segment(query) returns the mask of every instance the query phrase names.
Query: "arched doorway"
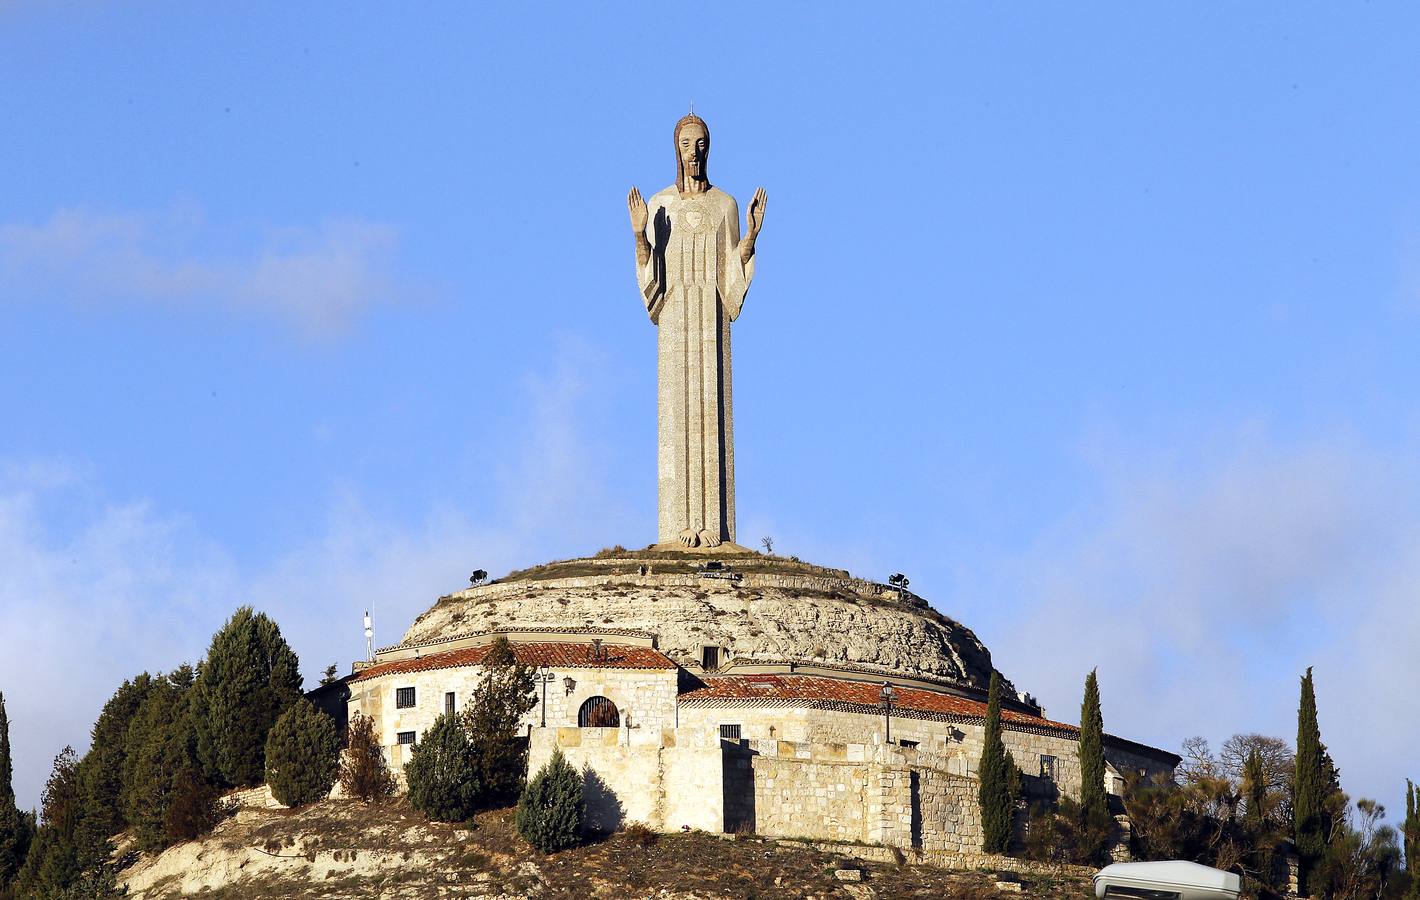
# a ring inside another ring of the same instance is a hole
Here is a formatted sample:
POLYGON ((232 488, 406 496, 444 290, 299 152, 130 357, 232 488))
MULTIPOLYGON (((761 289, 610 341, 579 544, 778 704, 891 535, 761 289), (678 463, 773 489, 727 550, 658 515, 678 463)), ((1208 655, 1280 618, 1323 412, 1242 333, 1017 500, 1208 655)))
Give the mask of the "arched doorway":
POLYGON ((581 706, 578 713, 578 727, 619 727, 620 721, 618 709, 612 701, 602 696, 595 696, 586 700, 581 706))

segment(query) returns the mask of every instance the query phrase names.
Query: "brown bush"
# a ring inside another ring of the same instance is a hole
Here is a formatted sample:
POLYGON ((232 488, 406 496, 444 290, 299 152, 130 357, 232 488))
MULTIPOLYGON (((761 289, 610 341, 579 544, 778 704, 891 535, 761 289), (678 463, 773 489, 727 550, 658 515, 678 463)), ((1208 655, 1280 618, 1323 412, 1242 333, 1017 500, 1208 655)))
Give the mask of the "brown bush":
POLYGON ((346 751, 341 762, 339 781, 346 796, 367 801, 379 800, 391 796, 395 789, 395 780, 386 763, 375 730, 374 719, 357 712, 349 723, 346 751))

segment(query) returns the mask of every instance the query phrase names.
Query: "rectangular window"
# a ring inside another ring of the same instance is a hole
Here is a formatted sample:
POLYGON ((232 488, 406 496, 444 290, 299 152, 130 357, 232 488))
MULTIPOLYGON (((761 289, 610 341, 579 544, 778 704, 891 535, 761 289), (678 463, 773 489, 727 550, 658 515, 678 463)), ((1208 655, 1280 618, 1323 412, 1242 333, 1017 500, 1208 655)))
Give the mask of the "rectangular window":
POLYGON ((730 740, 737 741, 741 740, 741 724, 722 724, 719 726, 720 738, 723 740, 730 740))
POLYGON ((915 740, 900 740, 899 743, 902 748, 911 749, 919 748, 920 742, 915 740))
POLYGON ((416 704, 416 696, 414 687, 402 687, 396 689, 396 708, 402 709, 407 708, 413 708, 416 704))
POLYGON ((718 670, 720 661, 720 648, 717 646, 706 646, 702 648, 702 666, 703 670, 709 672, 718 670))
POLYGON ((455 712, 455 692, 446 692, 445 697, 445 713, 451 717, 455 712))
POLYGON ((398 744, 403 745, 415 745, 415 731, 407 731, 405 732, 399 732, 397 735, 398 744))
POLYGON ((1040 756, 1040 778, 1046 781, 1053 782, 1057 780, 1057 758, 1053 756, 1045 755, 1040 756))

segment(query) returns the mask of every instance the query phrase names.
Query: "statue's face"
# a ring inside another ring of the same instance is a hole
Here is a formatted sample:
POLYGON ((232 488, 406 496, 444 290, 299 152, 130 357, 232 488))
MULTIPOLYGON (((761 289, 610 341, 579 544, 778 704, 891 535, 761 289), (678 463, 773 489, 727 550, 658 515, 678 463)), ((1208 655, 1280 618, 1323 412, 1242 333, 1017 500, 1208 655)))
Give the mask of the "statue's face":
POLYGON ((704 174, 709 145, 708 131, 700 123, 691 122, 680 130, 678 138, 678 151, 684 172, 691 177, 699 178, 704 174))

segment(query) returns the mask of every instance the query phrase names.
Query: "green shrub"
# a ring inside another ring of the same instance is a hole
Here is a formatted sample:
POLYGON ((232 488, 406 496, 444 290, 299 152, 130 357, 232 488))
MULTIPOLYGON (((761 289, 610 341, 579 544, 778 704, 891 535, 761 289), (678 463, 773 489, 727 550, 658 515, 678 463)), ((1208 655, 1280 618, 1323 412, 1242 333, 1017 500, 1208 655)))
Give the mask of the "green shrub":
POLYGON ((341 762, 339 780, 346 797, 368 801, 378 800, 391 796, 396 786, 394 777, 387 765, 377 737, 373 718, 357 712, 350 720, 347 733, 347 751, 341 762))
POLYGON ((178 843, 194 840, 211 831, 221 818, 222 814, 218 804, 218 790, 204 779, 200 771, 194 765, 186 765, 174 775, 164 820, 164 831, 169 842, 178 843))
POLYGON ((269 734, 265 749, 266 779, 276 800, 290 808, 325 799, 338 777, 340 744, 334 721, 319 711, 307 700, 302 698, 289 707, 276 721, 269 734))
POLYGON ((432 820, 450 822, 468 820, 475 810, 481 786, 474 766, 467 731, 458 716, 440 715, 413 750, 411 758, 404 770, 411 805, 432 820))
POLYGON ((518 803, 515 820, 519 832, 534 847, 544 853, 550 853, 576 846, 580 841, 585 809, 582 777, 566 760, 560 750, 555 750, 550 760, 526 786, 518 803))
POLYGON ((482 805, 491 806, 513 802, 519 795, 525 779, 527 743, 518 733, 522 716, 535 707, 537 701, 531 670, 517 663, 508 640, 501 637, 493 642, 482 664, 484 675, 462 720, 469 738, 471 755, 482 805))

